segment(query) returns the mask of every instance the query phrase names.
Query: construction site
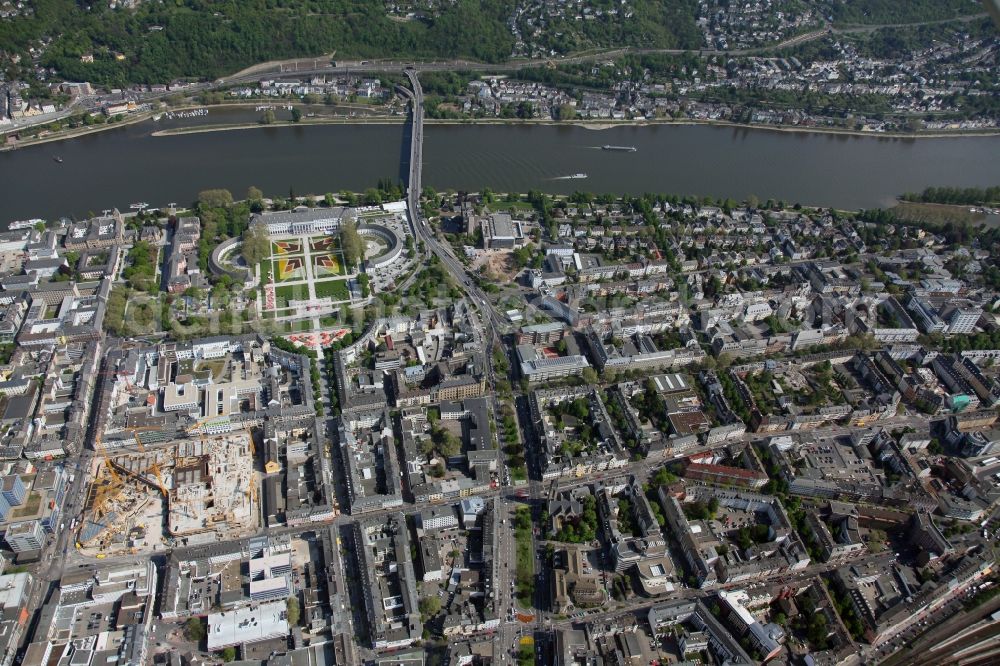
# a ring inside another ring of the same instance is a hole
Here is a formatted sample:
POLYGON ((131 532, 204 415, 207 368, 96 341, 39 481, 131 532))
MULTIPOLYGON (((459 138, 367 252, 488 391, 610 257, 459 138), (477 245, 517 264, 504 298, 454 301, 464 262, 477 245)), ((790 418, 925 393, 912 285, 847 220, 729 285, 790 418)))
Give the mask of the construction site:
POLYGON ((81 554, 99 559, 126 554, 148 553, 176 546, 193 545, 254 534, 261 525, 259 482, 255 467, 255 449, 252 430, 211 435, 190 432, 189 436, 166 441, 144 443, 140 432, 134 432, 135 446, 117 449, 110 455, 98 440, 82 521, 76 527, 76 546, 81 554))

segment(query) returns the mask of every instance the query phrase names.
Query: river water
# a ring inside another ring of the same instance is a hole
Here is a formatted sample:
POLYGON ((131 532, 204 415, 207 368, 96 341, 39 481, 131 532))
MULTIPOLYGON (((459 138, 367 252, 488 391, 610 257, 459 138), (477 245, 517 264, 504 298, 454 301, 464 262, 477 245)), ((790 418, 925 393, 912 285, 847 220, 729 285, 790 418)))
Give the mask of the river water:
MULTIPOLYGON (((555 193, 580 191, 622 193, 654 192, 744 198, 751 195, 807 204, 851 208, 886 206, 899 194, 932 186, 990 186, 1000 183, 1000 136, 898 139, 706 126, 644 126, 595 130, 574 126, 472 125, 430 125, 425 128, 424 183, 438 189, 475 190, 488 186, 498 191, 538 189, 555 193), (602 144, 636 146, 636 152, 601 151, 602 144), (564 179, 579 172, 587 179, 564 179)), ((115 206, 125 211, 133 201, 163 206, 172 201, 185 206, 203 189, 222 187, 240 197, 251 184, 274 196, 366 189, 381 179, 401 180, 408 154, 408 132, 402 124, 366 124, 267 127, 171 136, 152 136, 156 130, 174 126, 254 121, 259 114, 252 109, 240 111, 212 109, 208 116, 140 123, 66 141, 27 147, 0 154, 0 226, 17 219, 85 215, 115 206)))

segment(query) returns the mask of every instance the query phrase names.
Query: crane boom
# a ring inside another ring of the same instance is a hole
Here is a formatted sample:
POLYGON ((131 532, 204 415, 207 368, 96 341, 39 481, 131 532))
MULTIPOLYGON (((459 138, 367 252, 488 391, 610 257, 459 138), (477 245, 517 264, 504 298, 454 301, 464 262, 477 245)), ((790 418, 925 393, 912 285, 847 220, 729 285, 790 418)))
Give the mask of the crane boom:
POLYGON ((101 442, 100 434, 95 439, 94 443, 95 449, 101 456, 105 467, 111 475, 116 484, 120 485, 124 482, 111 463, 106 449, 101 442))
POLYGON ((93 514, 99 516, 103 515, 104 507, 107 502, 119 495, 124 486, 123 480, 111 462, 106 449, 101 442, 100 433, 95 437, 94 444, 94 448, 97 453, 101 455, 105 470, 112 477, 112 482, 94 488, 94 498, 92 508, 93 514))
MULTIPOLYGON (((156 477, 158 486, 161 493, 165 498, 169 495, 163 479, 158 462, 155 461, 147 468, 146 473, 152 470, 156 477)), ((139 429, 133 430, 133 435, 139 451, 145 454, 146 452, 139 436, 139 429)))

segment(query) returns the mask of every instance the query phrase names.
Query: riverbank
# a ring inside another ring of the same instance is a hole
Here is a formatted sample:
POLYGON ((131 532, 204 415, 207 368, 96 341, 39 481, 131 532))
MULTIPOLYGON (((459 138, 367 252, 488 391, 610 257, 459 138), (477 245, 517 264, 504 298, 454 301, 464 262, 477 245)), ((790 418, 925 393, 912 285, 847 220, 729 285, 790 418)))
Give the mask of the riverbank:
MULTIPOLYGON (((13 144, 0 145, 0 152, 12 151, 24 147, 73 139, 143 122, 168 113, 175 114, 198 109, 248 109, 260 106, 260 102, 228 101, 221 104, 205 105, 189 104, 139 112, 126 116, 122 120, 53 132, 42 137, 22 139, 13 144)), ((173 128, 152 133, 155 137, 173 134, 199 133, 201 131, 224 131, 230 129, 248 129, 258 125, 254 123, 227 123, 223 124, 192 126, 188 128, 173 128)), ((320 124, 365 124, 366 121, 357 116, 350 118, 304 118, 299 124, 288 121, 277 121, 271 125, 320 124)), ((396 122, 403 122, 406 117, 373 116, 373 119, 381 119, 396 122)), ((362 110, 369 108, 358 105, 337 105, 333 108, 344 108, 362 110)), ((293 105, 306 108, 308 105, 298 103, 293 105)), ((259 124, 264 127, 270 125, 259 124)))
POLYGON ((399 125, 406 121, 405 117, 384 116, 361 120, 357 118, 303 118, 300 122, 288 121, 276 121, 272 123, 242 123, 219 125, 205 125, 164 129, 152 132, 150 136, 159 137, 258 129, 285 127, 295 127, 333 125, 350 125, 354 126, 369 125, 399 125))
POLYGON ((890 209, 903 220, 933 225, 943 229, 955 225, 962 225, 992 227, 1000 226, 1000 215, 983 213, 980 207, 972 205, 946 204, 907 201, 900 199, 890 209))
POLYGON ((74 139, 93 134, 140 123, 150 119, 156 113, 152 111, 143 111, 131 116, 126 116, 120 121, 80 127, 48 134, 44 136, 19 139, 13 144, 5 144, 0 147, 0 152, 7 152, 14 151, 20 148, 74 139))
MULTIPOLYGON (((589 130, 600 131, 622 127, 660 126, 711 126, 792 133, 828 134, 874 138, 910 139, 991 136, 1000 135, 1000 128, 972 130, 962 130, 908 133, 904 132, 873 132, 830 127, 779 126, 759 124, 739 123, 730 121, 709 119, 648 119, 620 121, 542 121, 546 124, 571 124, 589 130)), ((513 121, 517 122, 532 122, 530 121, 513 121)))
MULTIPOLYGON (((668 126, 710 126, 789 133, 822 134, 850 136, 870 138, 909 139, 934 139, 960 137, 987 137, 1000 135, 1000 128, 990 129, 923 132, 869 132, 842 128, 760 125, 719 120, 679 119, 657 118, 613 121, 601 120, 581 120, 559 121, 548 119, 465 118, 449 119, 424 118, 425 125, 446 126, 466 126, 475 125, 498 126, 571 126, 593 131, 604 131, 618 128, 668 126)), ((278 121, 269 124, 257 123, 221 124, 174 128, 153 132, 153 136, 165 136, 234 130, 285 126, 397 124, 407 121, 407 116, 372 116, 368 118, 355 117, 347 118, 303 118, 300 122, 278 121)))
POLYGON ((987 137, 1000 136, 1000 128, 986 128, 971 130, 931 131, 911 132, 877 132, 854 130, 843 128, 763 125, 716 120, 709 120, 703 121, 683 119, 666 121, 658 124, 683 125, 705 125, 790 133, 820 134, 839 135, 869 138, 913 139, 935 139, 969 137, 987 137))
MULTIPOLYGON (((479 118, 435 119, 425 118, 425 124, 443 126, 467 126, 474 125, 571 126, 593 131, 601 131, 631 127, 678 126, 706 126, 788 133, 837 135, 870 138, 905 139, 936 139, 962 137, 990 137, 1000 135, 1000 128, 923 132, 875 132, 829 127, 780 126, 744 123, 711 119, 665 118, 621 120, 577 120, 479 118)), ((169 128, 152 132, 156 137, 229 131, 273 127, 323 125, 364 125, 399 124, 407 121, 407 116, 398 115, 392 116, 373 115, 369 117, 356 116, 340 118, 332 117, 304 117, 298 122, 281 120, 266 124, 257 122, 206 124, 169 128)), ((141 112, 114 123, 77 128, 36 138, 23 139, 12 145, 0 146, 0 152, 14 150, 18 148, 72 139, 149 120, 163 110, 141 112)), ((237 102, 220 105, 179 107, 168 111, 175 113, 196 108, 242 108, 256 105, 237 102)))

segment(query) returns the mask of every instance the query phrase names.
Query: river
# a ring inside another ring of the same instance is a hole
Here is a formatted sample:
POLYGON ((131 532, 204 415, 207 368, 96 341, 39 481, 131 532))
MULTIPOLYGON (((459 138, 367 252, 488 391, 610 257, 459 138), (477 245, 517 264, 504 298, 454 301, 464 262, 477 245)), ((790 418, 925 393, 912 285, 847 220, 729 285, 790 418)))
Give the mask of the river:
MULTIPOLYGON (((629 126, 597 131, 577 126, 474 125, 430 125, 425 128, 424 183, 432 187, 474 190, 487 186, 499 191, 538 189, 555 193, 582 191, 622 193, 658 192, 744 198, 751 195, 807 204, 851 208, 888 206, 896 195, 930 186, 990 186, 1000 183, 1000 136, 901 139, 694 125, 629 126), (601 151, 602 144, 636 146, 636 152, 601 151), (575 173, 587 173, 587 179, 562 179, 575 173)), ((225 187, 239 197, 253 184, 272 196, 364 189, 383 179, 400 180, 409 134, 402 124, 284 126, 153 137, 155 130, 186 125, 254 120, 256 112, 212 109, 208 117, 149 121, 60 142, 31 146, 0 154, 0 225, 16 219, 82 216, 115 207, 126 210, 132 202, 146 201, 155 207, 175 202, 185 206, 203 189, 225 187)))

